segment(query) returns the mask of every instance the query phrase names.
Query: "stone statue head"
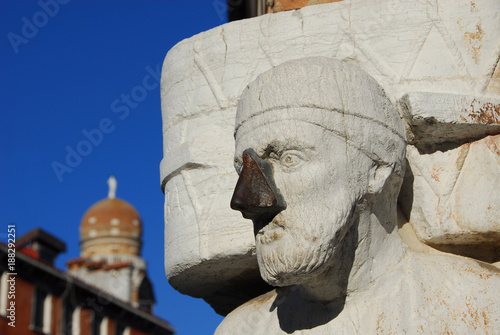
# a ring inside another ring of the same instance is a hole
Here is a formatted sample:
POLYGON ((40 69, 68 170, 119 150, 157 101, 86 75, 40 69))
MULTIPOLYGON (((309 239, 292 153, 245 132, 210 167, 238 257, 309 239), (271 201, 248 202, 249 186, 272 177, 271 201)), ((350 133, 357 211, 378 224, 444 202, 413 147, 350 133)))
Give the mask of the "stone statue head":
POLYGON ((394 210, 404 168, 405 134, 399 115, 381 87, 373 78, 359 68, 344 62, 322 57, 312 57, 286 62, 262 74, 249 84, 242 94, 237 111, 235 131, 235 167, 240 175, 230 207, 242 212, 243 216, 253 220, 259 266, 263 279, 274 286, 286 286, 303 283, 327 268, 354 221, 364 212, 374 213, 378 204, 390 202, 394 210))

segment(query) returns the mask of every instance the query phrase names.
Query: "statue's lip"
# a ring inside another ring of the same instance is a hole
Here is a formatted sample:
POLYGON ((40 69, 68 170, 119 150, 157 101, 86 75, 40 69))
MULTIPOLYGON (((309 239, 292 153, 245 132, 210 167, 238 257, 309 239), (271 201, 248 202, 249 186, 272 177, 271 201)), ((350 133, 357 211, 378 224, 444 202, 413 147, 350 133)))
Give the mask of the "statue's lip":
POLYGON ((282 223, 278 221, 274 220, 272 220, 271 223, 272 224, 275 226, 279 227, 277 228, 285 229, 285 225, 282 223))
POLYGON ((255 220, 251 220, 253 221, 254 229, 254 233, 255 235, 260 234, 262 234, 262 229, 268 225, 271 221, 272 220, 267 220, 257 219, 255 220))
POLYGON ((281 224, 273 222, 271 222, 259 231, 256 235, 256 242, 260 242, 260 244, 267 245, 269 245, 274 242, 282 238, 285 232, 285 227, 281 224))
POLYGON ((277 229, 285 229, 285 225, 281 223, 274 220, 271 221, 266 223, 262 225, 262 223, 255 223, 254 221, 254 228, 256 232, 256 235, 260 235, 264 234, 268 231, 271 231, 277 229))

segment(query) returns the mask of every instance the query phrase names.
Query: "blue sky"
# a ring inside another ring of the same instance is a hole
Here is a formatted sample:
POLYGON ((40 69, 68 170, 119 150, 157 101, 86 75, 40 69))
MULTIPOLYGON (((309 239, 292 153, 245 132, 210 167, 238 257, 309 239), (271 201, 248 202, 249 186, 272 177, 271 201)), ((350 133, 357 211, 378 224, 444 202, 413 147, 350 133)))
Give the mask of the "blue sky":
POLYGON ((42 0, 38 1, 0 0, 0 186, 0 240, 5 241, 8 224, 16 223, 17 237, 36 227, 41 227, 66 242, 68 251, 58 257, 57 266, 64 270, 66 261, 79 256, 79 224, 84 213, 91 205, 107 196, 107 179, 110 174, 116 175, 118 182, 117 196, 133 204, 141 214, 144 226, 143 253, 158 301, 154 313, 169 321, 181 334, 211 334, 222 319, 202 300, 182 295, 171 288, 164 275, 163 258, 163 195, 160 189, 159 164, 162 157, 161 115, 158 73, 167 51, 180 41, 226 22, 225 0, 153 1, 42 0), (93 142, 87 139, 93 133, 93 142))

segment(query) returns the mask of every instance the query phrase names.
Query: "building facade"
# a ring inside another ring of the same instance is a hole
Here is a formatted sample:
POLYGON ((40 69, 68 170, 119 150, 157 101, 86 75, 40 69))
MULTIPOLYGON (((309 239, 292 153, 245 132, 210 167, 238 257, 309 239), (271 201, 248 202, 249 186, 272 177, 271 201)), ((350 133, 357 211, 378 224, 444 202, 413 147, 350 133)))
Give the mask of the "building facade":
POLYGON ((66 250, 65 243, 40 228, 31 231, 17 239, 15 246, 7 244, 0 244, 0 334, 101 335, 117 335, 174 334, 174 330, 168 323, 152 314, 152 308, 155 302, 152 285, 147 276, 145 261, 140 257, 141 237, 141 223, 139 215, 135 209, 125 201, 115 198, 116 181, 111 177, 109 197, 97 203, 88 210, 83 217, 80 229, 81 241, 81 254, 79 258, 71 260, 67 263, 67 273, 55 268, 54 261, 58 254, 66 250))
POLYGON ((112 175, 108 181, 109 187, 108 197, 98 202, 89 208, 82 218, 80 228, 80 240, 81 254, 79 258, 70 260, 67 264, 69 273, 90 284, 97 286, 111 294, 143 310, 151 312, 155 301, 151 283, 147 276, 146 263, 141 256, 142 236, 142 224, 140 216, 136 209, 126 201, 116 198, 116 180, 112 175))

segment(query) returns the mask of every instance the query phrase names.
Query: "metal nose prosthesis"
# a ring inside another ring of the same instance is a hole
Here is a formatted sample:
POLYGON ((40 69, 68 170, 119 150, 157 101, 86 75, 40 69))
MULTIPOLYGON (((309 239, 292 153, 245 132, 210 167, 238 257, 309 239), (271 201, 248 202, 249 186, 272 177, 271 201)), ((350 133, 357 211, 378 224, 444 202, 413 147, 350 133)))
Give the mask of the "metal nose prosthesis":
POLYGON ((243 152, 243 166, 231 200, 231 208, 240 211, 244 217, 253 221, 255 233, 270 222, 277 214, 286 208, 286 204, 282 196, 273 179, 273 171, 271 165, 266 161, 258 157, 253 149, 248 149, 243 152))

